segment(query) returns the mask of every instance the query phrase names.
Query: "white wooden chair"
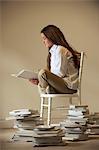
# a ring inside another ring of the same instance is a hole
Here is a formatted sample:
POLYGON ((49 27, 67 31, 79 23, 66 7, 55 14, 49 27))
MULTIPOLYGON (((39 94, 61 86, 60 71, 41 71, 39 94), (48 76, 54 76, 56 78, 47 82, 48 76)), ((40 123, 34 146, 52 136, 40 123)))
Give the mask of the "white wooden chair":
POLYGON ((64 97, 69 98, 69 103, 72 104, 72 98, 76 97, 78 99, 79 103, 77 104, 81 105, 81 82, 82 76, 83 64, 84 56, 84 52, 81 52, 80 60, 79 75, 79 85, 77 91, 77 93, 71 94, 41 94, 40 97, 41 102, 40 107, 40 116, 42 119, 44 112, 44 108, 47 108, 48 112, 47 117, 47 125, 50 125, 51 121, 51 113, 52 103, 52 99, 55 97, 64 97), (47 100, 47 104, 46 105, 45 100, 47 100))

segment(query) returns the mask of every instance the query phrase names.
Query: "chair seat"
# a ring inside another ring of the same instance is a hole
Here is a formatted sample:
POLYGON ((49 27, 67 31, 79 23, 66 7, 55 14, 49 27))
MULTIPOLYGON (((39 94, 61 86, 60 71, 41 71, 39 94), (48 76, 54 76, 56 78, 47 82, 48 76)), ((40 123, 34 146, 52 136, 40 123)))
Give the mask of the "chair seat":
POLYGON ((71 94, 41 94, 40 97, 77 97, 78 96, 78 92, 71 94))

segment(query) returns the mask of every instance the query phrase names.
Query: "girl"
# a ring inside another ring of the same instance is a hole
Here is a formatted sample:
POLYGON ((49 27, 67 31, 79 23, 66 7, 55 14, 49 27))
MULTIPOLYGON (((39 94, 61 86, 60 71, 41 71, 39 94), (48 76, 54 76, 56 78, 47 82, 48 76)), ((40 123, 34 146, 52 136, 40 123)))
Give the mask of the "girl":
POLYGON ((48 25, 41 30, 41 36, 44 44, 46 48, 48 48, 47 67, 46 69, 41 69, 38 74, 38 80, 32 79, 33 80, 29 80, 34 84, 37 84, 39 89, 40 94, 43 93, 60 93, 58 94, 67 93, 69 94, 77 92, 78 84, 79 63, 79 59, 80 53, 72 49, 73 48, 69 45, 60 29, 54 25, 48 25))

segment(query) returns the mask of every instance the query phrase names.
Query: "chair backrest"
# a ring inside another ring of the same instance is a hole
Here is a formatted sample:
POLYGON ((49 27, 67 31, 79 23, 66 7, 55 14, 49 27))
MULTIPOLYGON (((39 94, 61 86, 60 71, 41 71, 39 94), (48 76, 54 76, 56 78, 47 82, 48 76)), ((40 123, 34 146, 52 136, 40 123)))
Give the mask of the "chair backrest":
POLYGON ((82 51, 80 56, 80 60, 79 73, 79 82, 78 91, 79 93, 81 89, 81 85, 82 75, 83 68, 84 56, 84 52, 82 51))

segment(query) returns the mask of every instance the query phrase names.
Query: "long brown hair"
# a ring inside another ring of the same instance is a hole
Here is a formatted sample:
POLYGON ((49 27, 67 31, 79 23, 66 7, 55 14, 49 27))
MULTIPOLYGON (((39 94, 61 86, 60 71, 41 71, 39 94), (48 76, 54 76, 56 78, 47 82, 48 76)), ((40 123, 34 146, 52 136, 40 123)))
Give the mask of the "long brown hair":
MULTIPOLYGON (((54 25, 49 25, 45 27, 41 30, 41 34, 42 33, 54 44, 63 46, 69 50, 72 54, 73 55, 74 63, 76 68, 79 68, 79 57, 77 57, 81 54, 75 50, 69 45, 64 36, 62 32, 59 28, 54 25)), ((48 68, 50 69, 50 65, 49 60, 50 62, 49 58, 50 60, 50 54, 48 54, 47 60, 48 64, 48 68)))

